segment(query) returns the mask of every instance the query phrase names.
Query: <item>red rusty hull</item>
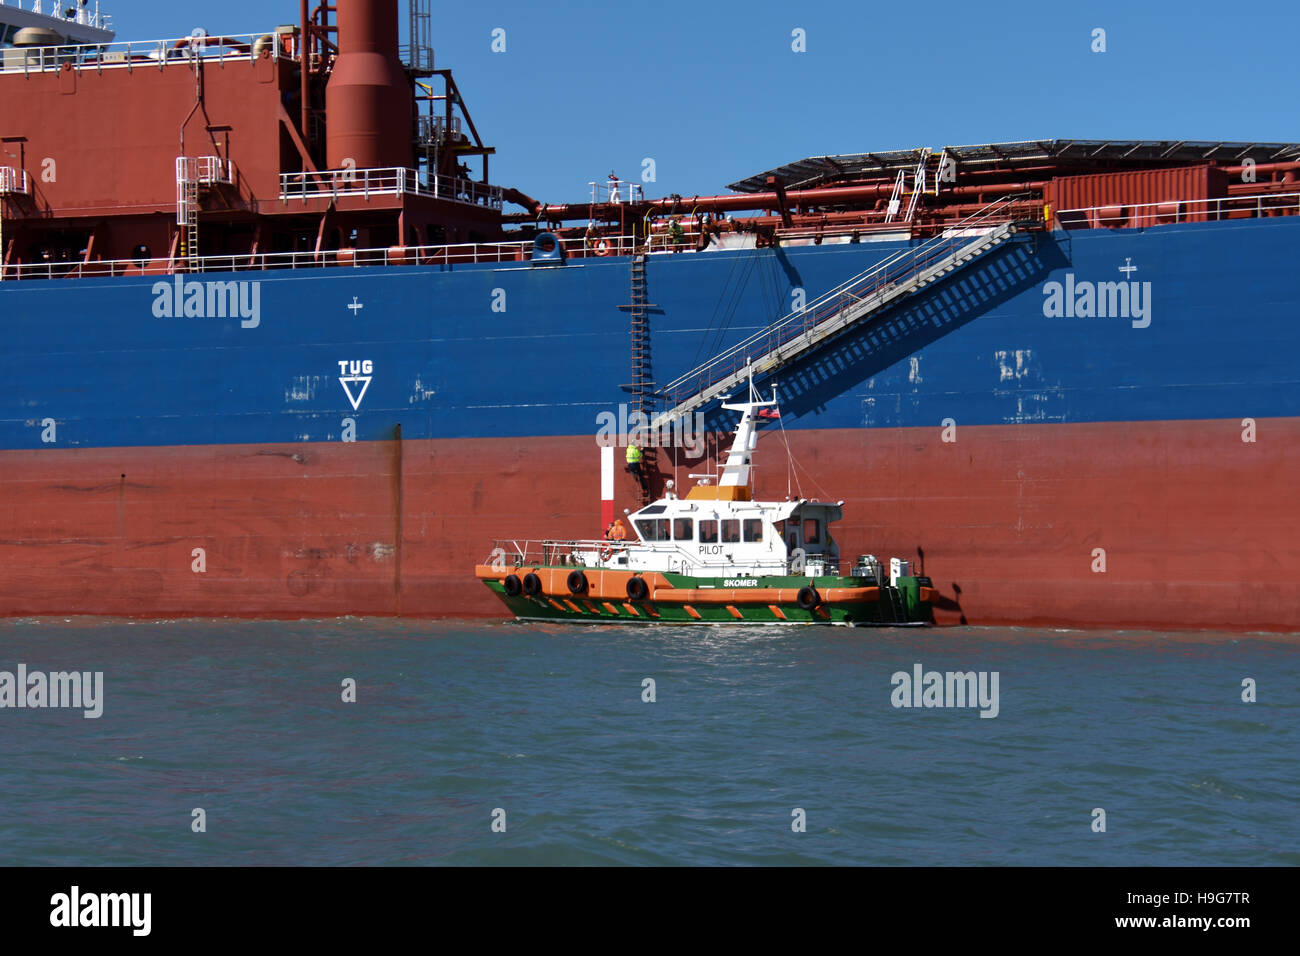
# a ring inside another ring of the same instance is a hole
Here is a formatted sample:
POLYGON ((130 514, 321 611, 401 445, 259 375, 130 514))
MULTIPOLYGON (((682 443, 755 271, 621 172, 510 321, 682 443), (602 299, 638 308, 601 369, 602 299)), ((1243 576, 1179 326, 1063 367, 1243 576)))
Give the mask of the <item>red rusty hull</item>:
MULTIPOLYGON (((591 437, 24 451, 0 452, 0 614, 95 614, 145 616, 325 617, 343 615, 502 617, 501 606, 473 576, 495 537, 578 537, 599 535, 599 455, 591 437), (207 570, 193 570, 201 547, 207 570)), ((911 559, 942 594, 936 620, 945 624, 1300 630, 1300 507, 1293 496, 1300 467, 1300 418, 1260 420, 1256 443, 1242 443, 1240 421, 962 427, 954 444, 941 442, 939 428, 797 431, 788 434, 804 496, 845 500, 845 518, 835 533, 846 561, 863 552, 911 559), (1097 548, 1105 549, 1106 572, 1093 571, 1097 548)), ((768 434, 759 445, 758 496, 784 498, 786 473, 780 437, 768 434)), ((618 475, 618 508, 635 507, 630 478, 618 475)))

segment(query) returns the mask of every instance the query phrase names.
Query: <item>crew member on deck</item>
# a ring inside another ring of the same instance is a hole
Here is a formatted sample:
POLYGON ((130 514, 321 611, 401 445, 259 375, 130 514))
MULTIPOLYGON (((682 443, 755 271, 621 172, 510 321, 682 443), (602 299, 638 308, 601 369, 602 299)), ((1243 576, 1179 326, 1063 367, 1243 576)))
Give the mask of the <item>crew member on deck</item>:
POLYGON ((611 526, 609 536, 610 540, 618 542, 626 540, 627 533, 625 527, 620 519, 616 519, 611 526))

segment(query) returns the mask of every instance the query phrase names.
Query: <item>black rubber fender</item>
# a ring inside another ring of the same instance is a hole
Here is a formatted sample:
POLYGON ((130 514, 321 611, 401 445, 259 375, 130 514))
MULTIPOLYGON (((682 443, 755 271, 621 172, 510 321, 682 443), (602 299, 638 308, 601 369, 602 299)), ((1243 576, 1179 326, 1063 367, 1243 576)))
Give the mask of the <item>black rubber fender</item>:
POLYGON ((804 586, 799 591, 797 595, 797 602, 799 607, 806 611, 814 610, 821 602, 821 597, 815 587, 809 586, 804 586))
POLYGON ((643 577, 638 576, 634 576, 628 579, 626 586, 627 597, 632 601, 645 601, 649 596, 649 586, 643 577))

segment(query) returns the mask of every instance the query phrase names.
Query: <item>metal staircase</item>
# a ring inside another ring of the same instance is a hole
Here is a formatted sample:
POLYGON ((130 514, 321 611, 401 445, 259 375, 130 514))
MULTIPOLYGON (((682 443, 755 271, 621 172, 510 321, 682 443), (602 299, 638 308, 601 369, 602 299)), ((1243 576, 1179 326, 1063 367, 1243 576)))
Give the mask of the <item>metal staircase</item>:
POLYGON ((943 279, 1010 239, 1019 228, 1012 216, 1013 203, 1024 197, 1013 196, 997 201, 918 246, 898 252, 859 275, 670 382, 662 391, 670 408, 653 421, 656 427, 691 413, 732 392, 752 374, 764 376, 791 363, 845 331, 859 325, 893 303, 943 279))

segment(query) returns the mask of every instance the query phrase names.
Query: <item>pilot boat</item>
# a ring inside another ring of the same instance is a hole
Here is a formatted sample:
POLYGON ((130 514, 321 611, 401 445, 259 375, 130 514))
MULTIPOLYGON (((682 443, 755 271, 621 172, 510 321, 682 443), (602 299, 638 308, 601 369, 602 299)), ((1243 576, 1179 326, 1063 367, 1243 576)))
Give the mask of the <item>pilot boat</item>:
POLYGON ((909 561, 893 557, 885 565, 873 555, 860 555, 847 575, 840 573, 840 554, 831 528, 843 515, 843 503, 801 499, 758 501, 752 495, 751 472, 762 411, 777 402, 761 400, 750 380, 748 401, 720 406, 741 414, 721 475, 691 475, 697 481, 682 498, 669 487, 664 496, 629 514, 632 534, 625 540, 497 540, 487 560, 476 567, 476 574, 517 619, 630 624, 828 624, 854 626, 916 626, 931 623, 930 605, 938 596, 928 577, 912 575, 909 561))

